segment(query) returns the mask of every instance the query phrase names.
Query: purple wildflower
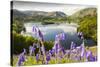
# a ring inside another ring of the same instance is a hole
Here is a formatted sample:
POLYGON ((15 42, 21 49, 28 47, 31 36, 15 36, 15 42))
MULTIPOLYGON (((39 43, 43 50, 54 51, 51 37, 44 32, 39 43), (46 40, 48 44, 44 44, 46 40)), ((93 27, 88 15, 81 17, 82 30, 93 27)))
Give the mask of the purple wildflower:
POLYGON ((51 52, 53 55, 55 53, 55 49, 52 49, 51 52))
POLYGON ((50 56, 54 53, 52 52, 54 51, 50 50, 49 51, 50 56))
POLYGON ((61 33, 63 34, 60 34, 62 40, 65 40, 65 33, 61 33))
POLYGON ((51 55, 47 54, 46 59, 46 63, 47 65, 50 60, 50 56, 51 55))
POLYGON ((96 60, 95 55, 94 57, 91 51, 89 51, 86 53, 86 57, 88 61, 96 61, 97 59, 96 60))
POLYGON ((65 49, 63 47, 62 50, 63 54, 66 54, 65 49))
POLYGON ((55 36, 55 40, 65 40, 65 33, 60 33, 62 34, 58 34, 55 36))
POLYGON ((45 52, 45 49, 42 45, 41 50, 44 56, 45 52))
POLYGON ((91 62, 96 61, 95 56, 90 56, 88 61, 93 61, 91 62))
POLYGON ((24 49, 24 51, 19 55, 18 59, 17 66, 21 66, 23 62, 24 62, 26 58, 25 57, 26 49, 24 49))
POLYGON ((30 46, 29 48, 30 56, 34 53, 35 49, 33 46, 30 46))
POLYGON ((84 41, 81 45, 81 56, 82 58, 85 54, 85 50, 84 41))
POLYGON ((23 51, 24 55, 26 53, 26 49, 24 47, 23 51))
POLYGON ((41 41, 43 41, 43 35, 41 31, 39 29, 38 31, 38 35, 41 41))
POLYGON ((33 26, 32 32, 36 35, 39 35, 37 34, 38 30, 36 26, 33 26))
POLYGON ((43 41, 43 35, 39 28, 34 26, 33 27, 33 32, 37 35, 35 36, 39 37, 39 39, 43 41))
POLYGON ((58 35, 56 35, 55 38, 55 40, 58 40, 58 35))
POLYGON ((71 44, 70 49, 75 49, 76 45, 72 40, 71 44))
POLYGON ((58 33, 55 37, 55 41, 53 49, 54 49, 57 54, 61 49, 61 47, 59 43, 60 41, 58 40, 64 40, 65 38, 65 34, 63 33, 59 34, 58 33))
POLYGON ((39 54, 36 54, 36 59, 38 62, 39 58, 39 54))
POLYGON ((95 57, 95 61, 97 61, 97 56, 93 56, 95 57))
POLYGON ((33 32, 37 32, 37 29, 34 25, 33 28, 32 32, 33 30, 33 32))
POLYGON ((83 33, 82 32, 78 32, 78 37, 81 39, 83 39, 83 33))
POLYGON ((56 53, 58 53, 60 50, 60 46, 59 42, 55 41, 54 48, 56 53))

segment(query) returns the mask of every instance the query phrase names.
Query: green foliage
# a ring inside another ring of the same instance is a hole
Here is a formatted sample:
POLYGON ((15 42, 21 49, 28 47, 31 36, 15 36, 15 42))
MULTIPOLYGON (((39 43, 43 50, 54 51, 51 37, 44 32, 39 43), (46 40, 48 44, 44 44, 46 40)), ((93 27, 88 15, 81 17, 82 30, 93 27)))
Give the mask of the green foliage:
POLYGON ((19 33, 23 30, 25 29, 24 25, 22 21, 14 20, 12 24, 12 30, 13 30, 17 33, 19 33))
POLYGON ((84 37, 87 38, 92 38, 96 43, 97 39, 97 17, 96 16, 92 17, 86 16, 88 17, 84 17, 80 23, 80 25, 78 29, 78 31, 82 31, 84 33, 84 37))
MULTIPOLYGON (((33 43, 37 43, 38 41, 38 40, 30 36, 24 36, 15 32, 14 30, 12 33, 13 37, 12 35, 12 50, 13 50, 12 54, 18 54, 22 52, 24 47, 27 51, 28 53, 29 47, 29 46, 33 44, 33 43)), ((50 50, 52 48, 53 44, 54 43, 50 41, 50 42, 45 41, 44 44, 44 45, 46 49, 46 50, 50 50)), ((36 54, 38 50, 39 49, 36 49, 36 54)))
POLYGON ((62 22, 67 21, 67 17, 55 17, 57 18, 51 17, 47 17, 43 18, 43 21, 52 22, 62 22))
POLYGON ((84 17, 92 17, 97 16, 97 8, 91 8, 93 7, 89 8, 86 8, 79 11, 78 11, 70 16, 68 17, 73 20, 70 20, 76 23, 80 23, 84 17))
POLYGON ((13 55, 15 53, 16 54, 21 53, 23 49, 24 48, 28 49, 28 47, 34 43, 35 41, 36 43, 36 39, 33 38, 28 36, 29 37, 25 36, 24 36, 20 34, 15 33, 17 32, 12 32, 12 36, 13 34, 12 39, 12 44, 13 48, 12 46, 13 51, 13 55))
POLYGON ((46 40, 44 43, 44 45, 46 50, 49 51, 51 48, 52 50, 53 45, 54 45, 52 41, 47 42, 46 40))
POLYGON ((68 23, 72 23, 70 22, 74 21, 71 17, 70 15, 68 18, 67 16, 67 18, 68 23))
POLYGON ((75 13, 67 18, 69 22, 73 22, 79 24, 78 31, 84 32, 83 33, 85 38, 88 39, 89 39, 89 38, 93 40, 97 43, 97 8, 86 8, 84 9, 83 9, 75 13))

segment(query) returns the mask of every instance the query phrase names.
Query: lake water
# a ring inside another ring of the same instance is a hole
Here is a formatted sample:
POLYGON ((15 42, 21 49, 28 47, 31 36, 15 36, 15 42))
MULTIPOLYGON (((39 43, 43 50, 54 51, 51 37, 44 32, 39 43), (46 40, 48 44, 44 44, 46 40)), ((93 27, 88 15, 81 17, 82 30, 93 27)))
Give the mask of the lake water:
MULTIPOLYGON (((35 23, 29 22, 30 23, 25 23, 24 25, 26 29, 26 35, 33 36, 34 36, 32 32, 32 29, 33 25, 36 26, 38 26, 39 30, 40 29, 44 36, 44 40, 47 41, 54 41, 55 37, 55 35, 63 32, 67 35, 65 35, 65 40, 61 41, 62 46, 64 46, 64 48, 69 48, 72 40, 74 42, 78 45, 77 46, 81 44, 82 42, 77 36, 77 29, 78 25, 74 23, 68 24, 69 23, 64 24, 66 23, 59 24, 55 24, 43 25, 42 24, 38 22, 39 23, 35 23)), ((94 42, 90 41, 87 43, 90 44, 94 42)))

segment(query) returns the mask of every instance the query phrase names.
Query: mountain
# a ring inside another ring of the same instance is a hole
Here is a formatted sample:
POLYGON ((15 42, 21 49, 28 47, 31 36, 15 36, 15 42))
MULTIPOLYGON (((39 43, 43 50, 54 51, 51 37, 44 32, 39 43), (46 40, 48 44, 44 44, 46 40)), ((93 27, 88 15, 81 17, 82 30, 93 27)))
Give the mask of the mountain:
POLYGON ((95 8, 87 8, 83 9, 75 13, 70 16, 71 19, 82 18, 86 16, 91 16, 92 17, 97 15, 97 9, 95 8))
POLYGON ((22 12, 15 9, 11 10, 12 12, 13 19, 14 18, 20 18, 27 17, 27 15, 22 12))
POLYGON ((21 19, 20 18, 24 20, 39 20, 48 19, 52 19, 57 18, 55 19, 59 18, 57 19, 62 18, 63 18, 67 16, 66 14, 60 11, 47 12, 43 11, 21 11, 14 9, 13 10, 13 17, 19 19, 17 18, 21 19))
POLYGON ((24 14, 32 16, 41 16, 54 17, 65 17, 67 15, 64 13, 59 11, 51 12, 39 11, 23 11, 24 14))

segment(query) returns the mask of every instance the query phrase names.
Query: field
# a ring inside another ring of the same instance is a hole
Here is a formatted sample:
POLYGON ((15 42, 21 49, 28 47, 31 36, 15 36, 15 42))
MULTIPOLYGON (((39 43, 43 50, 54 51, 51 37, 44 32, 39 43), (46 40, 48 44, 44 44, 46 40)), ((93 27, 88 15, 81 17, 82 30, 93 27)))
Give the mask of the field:
MULTIPOLYGON (((77 60, 73 59, 75 60, 70 59, 66 56, 62 57, 64 58, 60 58, 56 60, 55 59, 54 57, 51 57, 51 60, 47 63, 50 64, 55 64, 68 63, 73 63, 82 62, 86 62, 85 59, 77 60)), ((27 55, 26 58, 26 60, 22 65, 28 66, 33 65, 34 66, 35 65, 39 65, 43 64, 41 60, 42 60, 42 55, 41 58, 37 63, 35 56, 31 56, 27 55)), ((92 51, 93 55, 96 56, 97 56, 97 47, 95 46, 91 47, 90 47, 87 49, 87 46, 86 49, 87 50, 89 50, 92 51)), ((13 65, 16 66, 18 60, 18 56, 17 55, 13 55, 13 65)))

